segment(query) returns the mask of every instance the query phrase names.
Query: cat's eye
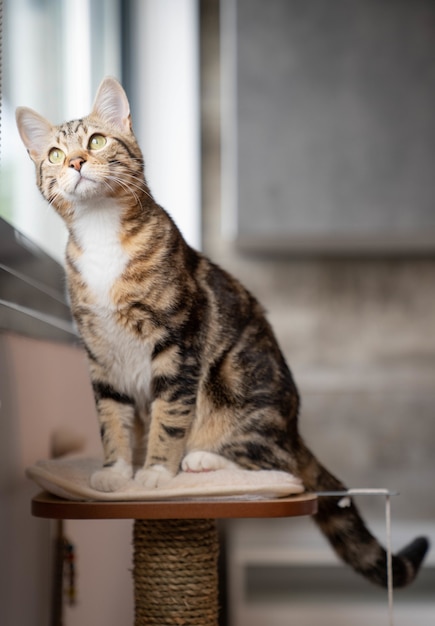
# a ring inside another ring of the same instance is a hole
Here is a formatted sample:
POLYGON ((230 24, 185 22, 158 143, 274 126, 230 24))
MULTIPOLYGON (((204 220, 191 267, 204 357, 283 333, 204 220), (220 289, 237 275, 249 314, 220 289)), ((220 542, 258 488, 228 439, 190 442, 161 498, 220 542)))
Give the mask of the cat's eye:
POLYGON ((107 138, 100 134, 95 134, 93 135, 92 135, 89 141, 88 146, 90 150, 99 150, 103 148, 106 144, 107 142, 107 138))
POLYGON ((58 148, 52 148, 49 153, 48 157, 50 162, 53 164, 60 164, 64 161, 65 157, 65 155, 63 151, 58 148))

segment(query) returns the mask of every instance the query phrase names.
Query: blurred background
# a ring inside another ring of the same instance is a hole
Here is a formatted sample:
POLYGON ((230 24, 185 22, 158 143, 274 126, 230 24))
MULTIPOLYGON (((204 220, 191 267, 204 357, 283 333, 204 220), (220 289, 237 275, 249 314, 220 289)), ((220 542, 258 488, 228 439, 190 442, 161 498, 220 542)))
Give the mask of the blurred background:
MULTIPOLYGON (((402 494, 393 500, 393 543, 399 547, 419 533, 435 536, 434 462, 435 350, 434 316, 435 306, 435 141, 435 5, 429 0, 268 0, 8 0, 3 0, 0 235, 0 553, 0 624, 7 626, 50 623, 52 524, 30 517, 30 497, 38 490, 24 478, 25 467, 52 454, 60 434, 83 438, 82 453, 100 454, 96 420, 84 356, 77 345, 64 296, 62 263, 65 234, 62 223, 37 194, 32 164, 19 140, 14 121, 15 106, 31 106, 54 123, 88 114, 99 82, 107 73, 120 78, 130 98, 134 129, 144 152, 148 182, 158 202, 170 212, 188 240, 243 281, 264 305, 302 393, 301 433, 325 465, 351 487, 387 487, 402 494)), ((283 521, 234 521, 224 526, 227 593, 221 622, 236 626, 272 624, 387 624, 386 595, 339 565, 308 519, 283 521)), ((132 623, 130 522, 67 522, 67 532, 77 551, 77 605, 64 608, 66 625, 132 623)), ((396 595, 396 624, 432 624, 435 617, 435 560, 431 554, 417 584, 396 595)), ((365 497, 358 503, 371 526, 384 541, 383 500, 365 497)))

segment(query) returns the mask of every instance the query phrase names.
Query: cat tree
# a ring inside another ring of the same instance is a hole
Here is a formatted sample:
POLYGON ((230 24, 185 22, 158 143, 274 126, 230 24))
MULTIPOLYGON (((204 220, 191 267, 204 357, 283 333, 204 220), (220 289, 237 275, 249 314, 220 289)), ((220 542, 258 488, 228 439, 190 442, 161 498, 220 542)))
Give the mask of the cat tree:
POLYGON ((315 495, 304 494, 283 498, 251 500, 223 500, 202 499, 179 501, 170 501, 88 502, 68 500, 44 492, 32 499, 32 515, 52 519, 134 519, 133 543, 134 547, 133 566, 135 609, 135 626, 218 626, 218 577, 217 566, 219 547, 216 520, 227 518, 273 518, 312 515, 317 512, 317 499, 315 495))

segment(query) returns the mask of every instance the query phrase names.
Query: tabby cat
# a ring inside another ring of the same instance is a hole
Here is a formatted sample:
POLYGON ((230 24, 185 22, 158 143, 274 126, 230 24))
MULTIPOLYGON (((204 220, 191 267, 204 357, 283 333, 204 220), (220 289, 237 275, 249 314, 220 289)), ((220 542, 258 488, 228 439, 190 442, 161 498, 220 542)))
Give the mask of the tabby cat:
MULTIPOLYGON (((167 213, 155 202, 145 181, 143 157, 132 131, 128 99, 118 81, 108 77, 100 85, 91 114, 86 117, 55 126, 29 108, 17 108, 17 124, 22 139, 36 167, 37 184, 43 195, 65 221, 69 234, 66 255, 66 270, 72 311, 89 359, 91 379, 99 418, 105 465, 91 477, 92 487, 104 491, 120 490, 132 477, 147 488, 158 488, 181 470, 197 472, 237 466, 249 469, 279 469, 298 476, 307 490, 316 492, 344 490, 344 485, 326 470, 308 449, 297 430, 299 394, 261 305, 237 280, 188 245, 167 213), (134 441, 139 433, 143 458, 135 474, 134 441)), ((386 553, 366 527, 353 503, 342 509, 339 497, 321 497, 315 520, 339 555, 351 566, 372 581, 386 586, 386 553)), ((428 548, 427 540, 419 537, 393 559, 394 586, 403 586, 413 580, 428 548)))

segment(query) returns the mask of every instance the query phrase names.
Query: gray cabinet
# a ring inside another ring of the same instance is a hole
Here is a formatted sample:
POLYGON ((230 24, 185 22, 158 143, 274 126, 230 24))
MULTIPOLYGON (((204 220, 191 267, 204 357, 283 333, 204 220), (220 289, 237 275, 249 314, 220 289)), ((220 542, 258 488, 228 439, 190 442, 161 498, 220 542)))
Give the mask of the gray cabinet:
POLYGON ((428 251, 435 249, 435 4, 429 0, 270 0, 225 0, 222 24, 224 128, 225 132, 224 167, 226 187, 232 192, 223 197, 231 214, 236 242, 243 248, 258 250, 357 252, 428 251))

